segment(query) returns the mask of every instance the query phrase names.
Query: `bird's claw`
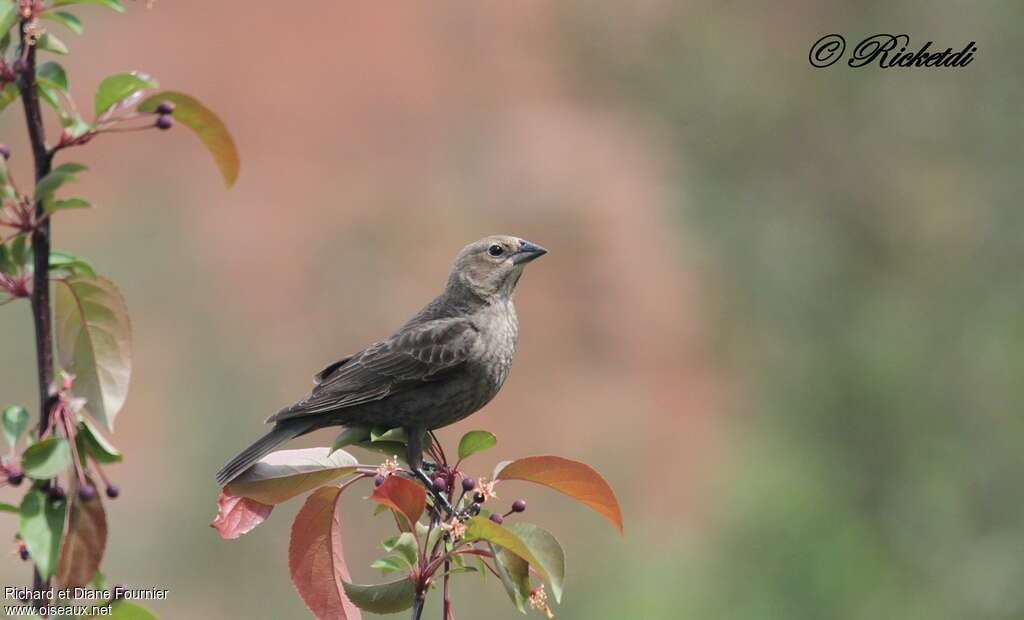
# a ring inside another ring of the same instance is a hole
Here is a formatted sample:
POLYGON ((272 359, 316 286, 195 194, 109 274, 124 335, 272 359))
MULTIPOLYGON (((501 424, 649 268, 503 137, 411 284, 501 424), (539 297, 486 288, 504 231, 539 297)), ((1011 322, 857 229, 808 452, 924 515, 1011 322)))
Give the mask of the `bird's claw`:
POLYGON ((431 479, 423 469, 419 468, 414 470, 417 477, 424 483, 434 499, 435 505, 440 505, 447 514, 449 520, 456 512, 455 508, 444 494, 435 490, 431 479))

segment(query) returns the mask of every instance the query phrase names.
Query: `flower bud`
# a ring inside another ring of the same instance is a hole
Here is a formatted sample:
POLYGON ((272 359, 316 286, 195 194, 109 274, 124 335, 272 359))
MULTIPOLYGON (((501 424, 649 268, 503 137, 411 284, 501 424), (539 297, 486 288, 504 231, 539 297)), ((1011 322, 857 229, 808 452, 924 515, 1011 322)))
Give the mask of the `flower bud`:
POLYGON ((64 499, 66 496, 64 489, 58 484, 54 483, 54 484, 50 486, 47 492, 51 500, 56 501, 64 499))
POLYGON ((489 520, 495 523, 500 525, 503 523, 503 519, 501 515, 497 513, 493 513, 489 515, 489 520))
POLYGON ((436 492, 441 493, 447 490, 447 483, 445 479, 439 476, 434 479, 432 483, 433 488, 436 492))
POLYGON ((473 502, 479 504, 483 503, 486 499, 483 493, 479 492, 476 492, 473 497, 473 502))
POLYGON ((465 492, 472 491, 476 486, 476 479, 472 477, 467 477, 462 480, 462 487, 465 492))
POLYGON ((9 159, 11 155, 11 151, 10 147, 5 144, 0 144, 0 155, 2 155, 4 159, 9 159))
POLYGON ((382 485, 385 481, 385 477, 382 475, 377 475, 374 479, 374 483, 375 487, 378 487, 382 485))
POLYGON ((10 485, 15 486, 19 486, 22 482, 24 478, 24 473, 20 471, 10 471, 7 476, 7 480, 10 485))
POLYGON ((519 513, 523 512, 526 508, 526 504, 525 500, 521 499, 516 499, 513 503, 511 507, 512 512, 519 513))
POLYGON ((109 483, 106 488, 106 494, 110 499, 114 499, 118 497, 120 493, 119 486, 118 488, 115 484, 109 483))
POLYGON ((19 555, 22 560, 25 561, 29 560, 30 554, 26 546, 21 546, 19 550, 19 555))
POLYGON ((158 129, 165 130, 170 129, 173 125, 172 117, 168 114, 161 114, 157 119, 155 124, 158 129))
POLYGON ((175 108, 175 104, 171 101, 164 101, 159 104, 155 110, 157 114, 164 115, 172 115, 175 108))
POLYGON ((81 499, 87 501, 91 500, 96 497, 96 490, 94 486, 87 483, 79 488, 78 494, 81 499))

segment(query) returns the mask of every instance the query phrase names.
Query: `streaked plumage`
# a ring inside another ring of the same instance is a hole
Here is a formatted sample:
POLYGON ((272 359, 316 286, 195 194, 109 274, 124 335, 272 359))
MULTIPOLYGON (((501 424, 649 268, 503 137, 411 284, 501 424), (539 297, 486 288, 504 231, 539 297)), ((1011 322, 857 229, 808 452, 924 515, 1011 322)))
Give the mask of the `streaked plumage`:
POLYGON ((227 483, 284 441, 325 426, 403 427, 410 436, 410 464, 418 468, 418 451, 423 432, 451 424, 479 410, 496 395, 508 375, 516 347, 518 323, 511 297, 525 264, 547 252, 539 246, 515 237, 491 236, 469 245, 459 253, 442 294, 433 300, 389 338, 328 366, 315 376, 316 384, 309 394, 266 419, 274 428, 217 472, 218 483, 227 483))

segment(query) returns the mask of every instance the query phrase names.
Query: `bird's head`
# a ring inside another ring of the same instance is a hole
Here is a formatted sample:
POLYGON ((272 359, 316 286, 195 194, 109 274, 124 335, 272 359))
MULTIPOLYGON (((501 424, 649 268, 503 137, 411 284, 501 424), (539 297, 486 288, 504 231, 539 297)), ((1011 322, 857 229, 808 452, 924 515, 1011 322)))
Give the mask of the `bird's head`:
POLYGON ((490 300, 496 297, 510 297, 527 263, 547 253, 547 249, 518 237, 499 235, 484 238, 468 245, 457 256, 448 283, 449 287, 467 287, 474 293, 484 299, 490 300))

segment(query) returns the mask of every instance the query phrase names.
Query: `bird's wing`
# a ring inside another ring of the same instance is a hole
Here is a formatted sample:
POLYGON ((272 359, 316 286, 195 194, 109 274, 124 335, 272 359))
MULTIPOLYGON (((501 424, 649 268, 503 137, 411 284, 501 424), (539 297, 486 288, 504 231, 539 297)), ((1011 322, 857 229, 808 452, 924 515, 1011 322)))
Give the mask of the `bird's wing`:
POLYGON ((478 330, 468 319, 448 318, 429 321, 398 333, 390 339, 376 343, 363 351, 329 366, 316 376, 318 382, 309 395, 268 418, 267 423, 331 411, 382 399, 391 394, 409 389, 425 382, 441 379, 447 373, 465 362, 478 336, 478 330))

